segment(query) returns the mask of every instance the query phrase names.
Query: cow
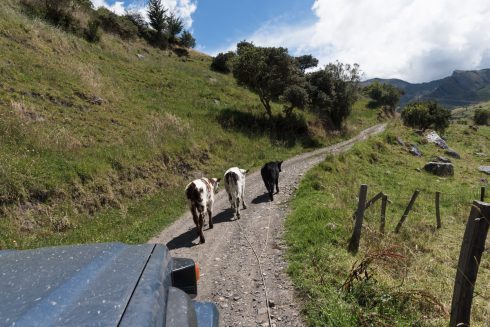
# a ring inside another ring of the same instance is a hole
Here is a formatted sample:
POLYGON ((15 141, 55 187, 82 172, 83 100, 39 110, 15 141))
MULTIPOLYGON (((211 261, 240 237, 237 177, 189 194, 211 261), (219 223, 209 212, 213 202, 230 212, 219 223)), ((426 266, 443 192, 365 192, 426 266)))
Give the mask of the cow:
POLYGON ((244 201, 245 179, 245 174, 249 171, 235 167, 234 167, 227 170, 224 175, 224 183, 232 209, 235 211, 236 218, 240 220, 240 211, 239 207, 241 201, 243 209, 247 209, 244 201))
POLYGON ((269 194, 270 200, 273 201, 273 197, 274 185, 276 188, 277 193, 279 193, 279 189, 278 185, 279 175, 283 161, 275 161, 273 162, 269 162, 264 165, 261 169, 261 175, 264 182, 266 188, 269 194))
POLYGON ((209 218, 209 228, 212 229, 213 227, 212 213, 214 200, 214 193, 216 193, 218 189, 220 179, 214 178, 209 179, 207 178, 201 178, 193 181, 186 186, 185 191, 193 218, 195 225, 196 223, 197 233, 200 238, 200 243, 205 243, 205 239, 202 230, 204 222, 204 215, 206 211, 209 218))

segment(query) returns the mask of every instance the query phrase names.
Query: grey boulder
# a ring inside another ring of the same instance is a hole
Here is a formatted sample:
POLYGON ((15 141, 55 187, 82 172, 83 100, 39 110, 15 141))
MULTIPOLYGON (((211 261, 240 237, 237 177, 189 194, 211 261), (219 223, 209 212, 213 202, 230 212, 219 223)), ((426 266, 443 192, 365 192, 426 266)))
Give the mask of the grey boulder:
POLYGON ((454 150, 450 148, 446 150, 445 153, 447 155, 454 158, 459 159, 461 158, 460 154, 454 150))
POLYGON ((477 169, 479 169, 479 171, 483 172, 489 175, 490 175, 490 166, 481 166, 477 169))
POLYGON ((453 163, 439 162, 429 162, 424 166, 424 170, 425 170, 435 175, 443 177, 448 176, 453 176, 454 174, 454 168, 452 164, 453 163))

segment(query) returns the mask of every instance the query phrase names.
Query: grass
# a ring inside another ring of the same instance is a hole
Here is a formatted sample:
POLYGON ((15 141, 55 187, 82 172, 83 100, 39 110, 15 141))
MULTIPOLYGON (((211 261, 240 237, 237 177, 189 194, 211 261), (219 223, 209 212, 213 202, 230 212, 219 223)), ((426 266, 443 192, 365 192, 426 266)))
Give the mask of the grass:
POLYGON ((476 109, 485 109, 490 110, 490 101, 488 102, 483 102, 478 104, 457 108, 451 111, 453 120, 468 121, 469 119, 469 123, 473 123, 473 119, 474 113, 476 109))
MULTIPOLYGON (((478 199, 480 186, 488 185, 488 177, 477 170, 477 166, 490 163, 490 127, 480 127, 476 132, 464 124, 452 124, 445 136, 450 146, 461 154, 462 159, 452 159, 455 167, 455 177, 441 178, 419 170, 433 155, 444 155, 443 151, 399 123, 394 123, 383 134, 353 147, 348 153, 334 157, 330 157, 306 174, 292 201, 292 212, 286 222, 286 237, 289 244, 289 272, 305 301, 304 310, 309 326, 447 326, 457 262, 463 234, 472 201, 478 199), (356 208, 359 186, 364 183, 369 185, 368 198, 382 191, 388 195, 390 202, 387 208, 386 235, 379 234, 380 201, 367 210, 359 252, 354 256, 347 251, 348 241, 352 232, 352 216, 356 208), (399 235, 393 232, 415 189, 420 190, 420 194, 399 235), (350 274, 361 262, 367 262, 368 280, 363 274, 355 275, 349 291, 341 287, 350 274), (442 229, 436 230, 435 225, 434 193, 441 191, 442 229), (396 142, 397 135, 408 143, 416 143, 424 155, 420 158, 410 155, 407 150, 396 142), (484 152, 485 156, 475 155, 484 152)), ((472 312, 472 326, 486 326, 490 313, 490 257, 487 251, 483 256, 479 272, 472 312)))
MULTIPOLYGON (((274 119, 275 128, 270 129, 257 96, 236 84, 232 76, 212 72, 209 68, 212 58, 192 50, 188 58, 180 58, 171 52, 156 49, 139 40, 125 41, 109 34, 103 34, 101 42, 95 44, 24 14, 17 1, 1 1, 0 6, 0 108, 0 249, 105 241, 145 242, 177 218, 185 209, 182 189, 192 178, 204 176, 219 176, 232 165, 254 170, 268 160, 283 159, 316 147, 334 143, 376 122, 376 114, 365 109, 362 101, 356 105, 349 123, 352 129, 341 135, 326 135, 313 113, 299 112, 292 120, 274 119)), ((273 110, 276 117, 280 115, 281 105, 274 104, 273 110)))

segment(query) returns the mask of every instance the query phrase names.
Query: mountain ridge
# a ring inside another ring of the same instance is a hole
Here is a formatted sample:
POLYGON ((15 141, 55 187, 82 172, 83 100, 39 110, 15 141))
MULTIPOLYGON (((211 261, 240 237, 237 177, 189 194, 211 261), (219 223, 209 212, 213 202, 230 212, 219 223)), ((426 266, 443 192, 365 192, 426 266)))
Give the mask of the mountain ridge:
POLYGON ((412 83, 399 79, 391 79, 375 78, 366 80, 361 83, 362 86, 367 86, 376 81, 383 83, 390 84, 403 90, 405 94, 401 97, 400 102, 401 108, 410 102, 420 100, 435 100, 451 109, 459 106, 468 105, 490 100, 490 69, 482 69, 480 70, 456 70, 449 76, 436 80, 420 83, 412 83))

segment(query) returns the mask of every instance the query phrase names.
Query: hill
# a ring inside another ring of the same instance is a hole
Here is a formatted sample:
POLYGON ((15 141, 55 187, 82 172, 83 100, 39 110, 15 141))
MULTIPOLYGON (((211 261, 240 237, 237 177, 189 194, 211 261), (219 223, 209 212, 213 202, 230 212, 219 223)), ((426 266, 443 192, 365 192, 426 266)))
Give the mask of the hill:
MULTIPOLYGON (((281 106, 274 104, 273 109, 276 118, 271 129, 256 95, 237 85, 232 77, 210 71, 211 58, 192 49, 188 56, 180 57, 172 52, 156 49, 139 39, 125 40, 104 32, 99 43, 89 43, 85 39, 27 15, 16 1, 1 1, 0 6, 0 201, 0 248, 22 248, 46 245, 108 241, 145 242, 176 218, 186 209, 183 188, 192 178, 211 175, 220 176, 230 165, 256 169, 266 161, 281 159, 308 149, 337 141, 344 135, 328 136, 322 131, 316 117, 308 113, 298 113, 291 121, 280 118, 281 106)), ((350 120, 353 133, 376 120, 375 115, 358 103, 350 120)))
POLYGON ((375 78, 362 82, 364 86, 368 85, 374 81, 391 84, 403 90, 405 93, 400 100, 400 107, 412 101, 419 100, 436 100, 440 103, 450 108, 477 103, 490 100, 490 69, 478 70, 466 71, 458 70, 454 71, 452 75, 441 79, 425 83, 411 83, 397 79, 385 79, 375 78))

